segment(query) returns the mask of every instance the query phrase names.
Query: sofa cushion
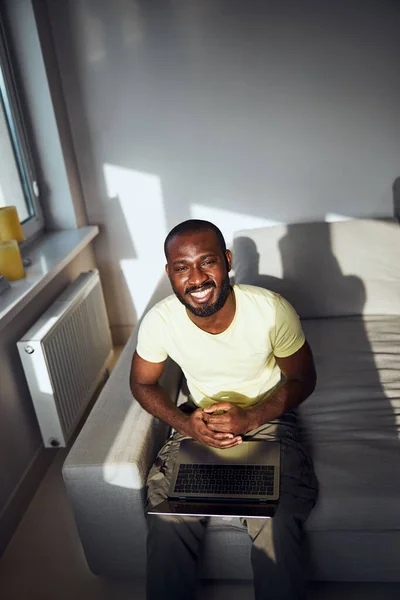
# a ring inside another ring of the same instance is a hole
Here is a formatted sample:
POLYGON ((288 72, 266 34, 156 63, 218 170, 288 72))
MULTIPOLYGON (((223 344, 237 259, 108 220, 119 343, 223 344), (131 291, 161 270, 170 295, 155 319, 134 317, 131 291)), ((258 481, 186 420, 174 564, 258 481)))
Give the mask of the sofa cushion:
POLYGON ((301 317, 306 318, 370 314, 398 314, 400 301, 400 226, 395 220, 353 220, 333 223, 307 223, 239 231, 235 235, 233 246, 235 282, 257 285, 279 292, 292 303, 301 317))
POLYGON ((310 447, 320 487, 318 503, 307 523, 308 530, 387 530, 400 529, 400 513, 399 509, 400 481, 400 316, 374 316, 311 320, 303 322, 305 332, 314 354, 318 377, 317 387, 314 393, 299 409, 304 439, 310 447))

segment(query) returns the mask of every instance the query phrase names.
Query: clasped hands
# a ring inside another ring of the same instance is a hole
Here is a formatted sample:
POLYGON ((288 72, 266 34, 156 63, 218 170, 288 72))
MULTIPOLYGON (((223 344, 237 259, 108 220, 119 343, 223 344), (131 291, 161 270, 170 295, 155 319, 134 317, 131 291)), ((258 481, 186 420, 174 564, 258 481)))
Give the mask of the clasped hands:
POLYGON ((195 410, 190 416, 188 422, 189 430, 188 432, 191 437, 209 446, 217 448, 227 448, 235 446, 242 442, 242 435, 251 429, 250 418, 250 411, 241 408, 234 404, 227 402, 222 402, 211 405, 209 408, 195 410))

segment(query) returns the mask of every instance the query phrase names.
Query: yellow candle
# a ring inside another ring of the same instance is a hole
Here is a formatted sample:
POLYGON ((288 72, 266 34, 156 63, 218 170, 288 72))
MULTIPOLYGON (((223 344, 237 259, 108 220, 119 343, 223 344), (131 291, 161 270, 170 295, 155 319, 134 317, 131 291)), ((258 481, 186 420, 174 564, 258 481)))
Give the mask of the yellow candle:
POLYGON ((0 241, 0 274, 6 277, 10 282, 25 277, 25 273, 18 244, 16 240, 9 241, 0 241))
POLYGON ((4 241, 15 240, 18 242, 24 241, 24 236, 22 228, 19 219, 16 207, 13 206, 0 207, 0 240, 4 241))

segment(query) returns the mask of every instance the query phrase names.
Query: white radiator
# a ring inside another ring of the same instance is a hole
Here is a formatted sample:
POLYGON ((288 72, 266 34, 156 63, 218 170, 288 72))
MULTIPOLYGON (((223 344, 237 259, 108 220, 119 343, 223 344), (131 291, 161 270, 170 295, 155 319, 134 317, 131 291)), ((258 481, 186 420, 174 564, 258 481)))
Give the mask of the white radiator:
POLYGON ((17 344, 38 420, 45 447, 66 446, 90 399, 104 374, 112 348, 111 338, 104 300, 98 271, 94 270, 80 275, 62 294, 17 344))

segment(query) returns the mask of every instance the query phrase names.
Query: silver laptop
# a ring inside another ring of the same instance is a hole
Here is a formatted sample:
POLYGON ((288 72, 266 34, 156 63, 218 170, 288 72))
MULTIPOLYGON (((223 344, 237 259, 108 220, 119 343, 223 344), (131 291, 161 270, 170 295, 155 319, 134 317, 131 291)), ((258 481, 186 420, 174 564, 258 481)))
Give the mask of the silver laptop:
POLYGON ((269 518, 274 515, 279 501, 280 471, 280 443, 276 441, 245 441, 233 448, 223 449, 211 448, 193 440, 182 440, 168 493, 167 499, 149 511, 149 514, 161 514, 195 516, 225 516, 249 518, 269 518))

